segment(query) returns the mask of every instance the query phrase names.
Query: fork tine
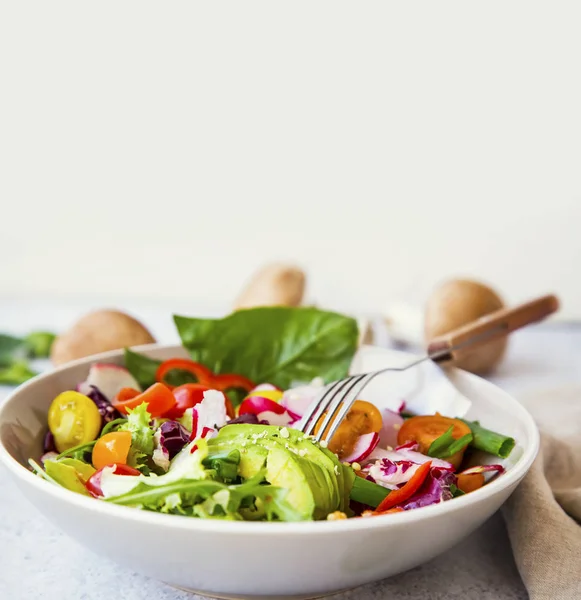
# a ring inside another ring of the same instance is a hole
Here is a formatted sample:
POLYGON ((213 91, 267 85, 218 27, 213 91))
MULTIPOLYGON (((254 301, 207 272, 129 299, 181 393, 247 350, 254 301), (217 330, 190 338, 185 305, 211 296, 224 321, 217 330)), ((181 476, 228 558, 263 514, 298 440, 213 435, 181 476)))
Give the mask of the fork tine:
MULTIPOLYGON (((329 409, 326 416, 316 437, 317 441, 320 441, 325 436, 325 432, 327 428, 333 420, 343 401, 350 393, 353 388, 357 386, 360 381, 366 376, 362 375, 353 376, 347 379, 345 384, 338 390, 333 395, 332 401, 329 405, 329 409)), ((328 435, 327 439, 331 439, 328 435)))
MULTIPOLYGON (((337 403, 340 409, 337 415, 329 429, 328 435, 325 436, 325 440, 330 441, 335 434, 341 423, 363 389, 376 374, 376 373, 364 374, 346 393, 345 393, 341 403, 337 403)), ((323 426, 320 431, 325 431, 327 426, 323 426)))
POLYGON ((323 413, 332 399, 335 390, 343 384, 344 380, 339 380, 329 384, 321 396, 312 403, 311 406, 302 418, 302 430, 306 435, 310 435, 314 429, 320 417, 323 413))

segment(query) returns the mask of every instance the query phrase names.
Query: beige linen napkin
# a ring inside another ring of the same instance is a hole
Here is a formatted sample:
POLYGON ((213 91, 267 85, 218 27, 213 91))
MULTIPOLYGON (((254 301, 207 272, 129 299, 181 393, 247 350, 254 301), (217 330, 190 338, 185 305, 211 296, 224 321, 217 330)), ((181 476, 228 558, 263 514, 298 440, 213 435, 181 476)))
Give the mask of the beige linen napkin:
POLYGON ((519 399, 533 415, 541 431, 541 450, 530 471, 503 508, 503 512, 517 565, 531 600, 581 600, 581 387, 567 387, 522 395, 519 399))

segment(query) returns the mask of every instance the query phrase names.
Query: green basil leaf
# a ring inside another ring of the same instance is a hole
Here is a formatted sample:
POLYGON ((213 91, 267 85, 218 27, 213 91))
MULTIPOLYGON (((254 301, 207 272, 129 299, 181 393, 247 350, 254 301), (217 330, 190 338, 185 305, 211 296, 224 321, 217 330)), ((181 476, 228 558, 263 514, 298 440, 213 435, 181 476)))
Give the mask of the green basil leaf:
POLYGON ((289 388, 294 381, 310 381, 316 377, 321 377, 327 382, 345 377, 357 347, 358 335, 357 322, 353 319, 336 313, 310 308, 263 307, 238 311, 222 319, 201 319, 173 316, 183 344, 194 360, 203 364, 216 373, 234 373, 242 375, 257 383, 268 382, 283 388, 289 388))

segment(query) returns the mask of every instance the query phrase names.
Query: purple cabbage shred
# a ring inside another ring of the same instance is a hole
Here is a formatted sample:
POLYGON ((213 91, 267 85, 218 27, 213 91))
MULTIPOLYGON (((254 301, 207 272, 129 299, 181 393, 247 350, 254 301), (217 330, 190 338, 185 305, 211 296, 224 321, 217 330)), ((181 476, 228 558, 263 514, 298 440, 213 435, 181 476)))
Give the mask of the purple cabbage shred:
POLYGON ((190 441, 190 437, 188 431, 178 422, 170 420, 161 424, 160 429, 161 434, 160 441, 160 445, 166 449, 169 455, 170 460, 181 451, 184 446, 190 441))

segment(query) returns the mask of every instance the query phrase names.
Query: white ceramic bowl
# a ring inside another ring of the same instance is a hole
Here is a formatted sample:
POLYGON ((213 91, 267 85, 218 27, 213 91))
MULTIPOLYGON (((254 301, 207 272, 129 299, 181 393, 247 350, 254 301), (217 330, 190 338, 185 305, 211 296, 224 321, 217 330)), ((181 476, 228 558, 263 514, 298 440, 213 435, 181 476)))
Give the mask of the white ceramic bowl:
MULTIPOLYGON (((46 516, 83 545, 134 570, 177 587, 220 598, 313 598, 390 576, 424 563, 462 540, 494 513, 508 497, 524 476, 535 458, 539 444, 538 432, 530 415, 510 396, 485 380, 459 370, 452 370, 449 376, 455 387, 473 402, 468 417, 480 419, 485 426, 513 436, 518 443, 506 464, 507 472, 476 492, 441 504, 381 517, 330 522, 278 523, 224 522, 161 514, 108 504, 67 491, 35 476, 26 467, 28 457, 40 457, 48 405, 57 394, 73 387, 86 376, 93 358, 84 359, 37 377, 16 390, 0 409, 0 457, 27 498, 46 516)), ((401 353, 369 348, 358 356, 358 368, 372 368, 402 360, 401 353)), ((159 359, 186 355, 181 347, 146 346, 137 350, 159 359)), ((122 364, 122 353, 116 351, 99 356, 100 361, 122 364)), ((388 386, 378 378, 375 383, 376 393, 388 386)))

